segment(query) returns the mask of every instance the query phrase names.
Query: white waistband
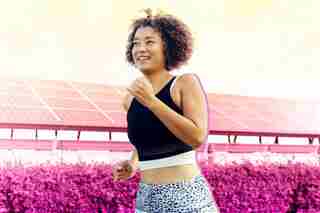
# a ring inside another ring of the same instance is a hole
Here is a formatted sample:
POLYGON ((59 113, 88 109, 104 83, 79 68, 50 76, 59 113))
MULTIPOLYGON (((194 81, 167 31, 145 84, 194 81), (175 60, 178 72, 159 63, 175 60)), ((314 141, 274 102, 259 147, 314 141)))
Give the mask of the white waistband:
POLYGON ((140 161, 139 162, 139 168, 141 171, 144 170, 152 169, 157 168, 167 167, 179 165, 190 164, 196 164, 196 155, 194 150, 187 152, 172 156, 164 158, 154 160, 140 161))

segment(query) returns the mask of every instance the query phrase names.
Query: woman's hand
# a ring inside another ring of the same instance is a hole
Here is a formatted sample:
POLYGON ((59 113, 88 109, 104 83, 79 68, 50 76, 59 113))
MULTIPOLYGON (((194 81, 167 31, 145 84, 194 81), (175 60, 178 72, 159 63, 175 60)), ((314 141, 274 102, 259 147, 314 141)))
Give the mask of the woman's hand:
POLYGON ((156 99, 152 85, 146 78, 142 77, 135 80, 127 89, 128 92, 132 95, 143 105, 148 108, 153 104, 156 99))
POLYGON ((132 162, 128 160, 124 160, 126 161, 122 161, 116 164, 112 167, 112 172, 113 180, 115 181, 122 180, 126 180, 134 176, 136 172, 137 168, 137 166, 132 162))

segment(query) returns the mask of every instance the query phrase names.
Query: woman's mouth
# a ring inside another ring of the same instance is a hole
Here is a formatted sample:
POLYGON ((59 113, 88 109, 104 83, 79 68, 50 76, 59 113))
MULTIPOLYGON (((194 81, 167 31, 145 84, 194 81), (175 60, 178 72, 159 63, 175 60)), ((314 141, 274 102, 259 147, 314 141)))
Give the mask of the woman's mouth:
POLYGON ((137 59, 137 61, 141 62, 145 62, 150 60, 152 58, 149 56, 139 56, 137 59))

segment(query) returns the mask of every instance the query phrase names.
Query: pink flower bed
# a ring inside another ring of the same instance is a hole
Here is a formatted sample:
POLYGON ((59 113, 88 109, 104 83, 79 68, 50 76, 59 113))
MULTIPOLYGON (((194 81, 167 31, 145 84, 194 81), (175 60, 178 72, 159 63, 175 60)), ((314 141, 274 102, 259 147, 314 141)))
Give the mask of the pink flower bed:
MULTIPOLYGON (((83 164, 76 165, 62 165, 56 166, 52 165, 28 167, 28 168, 0 168, 0 212, 34 213, 71 212, 133 213, 135 197, 140 177, 138 174, 128 181, 122 182, 112 182, 110 165, 102 164, 89 165, 83 164)), ((248 163, 246 164, 235 164, 226 166, 218 165, 201 166, 203 173, 211 186, 215 198, 221 213, 252 212, 320 212, 320 167, 298 164, 291 164, 283 166, 277 165, 267 165, 259 166, 248 163)))
POLYGON ((1 169, 0 176, 0 212, 17 212, 33 213, 68 212, 124 212, 129 213, 134 207, 134 201, 138 180, 138 174, 131 181, 125 182, 113 182, 111 176, 111 169, 109 165, 85 165, 80 165, 38 166, 26 168, 13 168, 1 169))
POLYGON ((214 165, 203 167, 203 171, 212 187, 213 193, 220 208, 221 212, 274 212, 320 212, 320 167, 312 166, 301 164, 275 165, 272 164, 268 165, 258 166, 248 163, 239 165, 237 164, 226 166, 220 166, 214 165))

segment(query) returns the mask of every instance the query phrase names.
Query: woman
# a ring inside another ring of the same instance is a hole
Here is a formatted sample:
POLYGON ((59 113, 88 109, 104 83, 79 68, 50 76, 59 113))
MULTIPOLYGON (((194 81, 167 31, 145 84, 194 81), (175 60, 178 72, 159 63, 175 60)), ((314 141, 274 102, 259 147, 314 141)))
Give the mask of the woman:
POLYGON ((136 201, 136 212, 161 213, 187 212, 191 213, 207 213, 219 212, 210 191, 209 186, 196 163, 195 150, 206 141, 208 129, 208 114, 206 98, 199 79, 193 74, 185 74, 178 76, 171 75, 170 71, 177 68, 186 63, 191 56, 192 50, 192 39, 191 34, 186 25, 176 18, 169 15, 152 15, 149 9, 147 17, 136 19, 132 25, 132 30, 129 36, 126 52, 127 61, 141 71, 143 76, 133 82, 131 86, 127 88, 128 93, 125 97, 123 103, 124 108, 127 112, 128 136, 135 149, 130 160, 121 162, 114 167, 113 174, 115 180, 125 180, 133 176, 136 170, 140 170, 141 176, 136 201))

